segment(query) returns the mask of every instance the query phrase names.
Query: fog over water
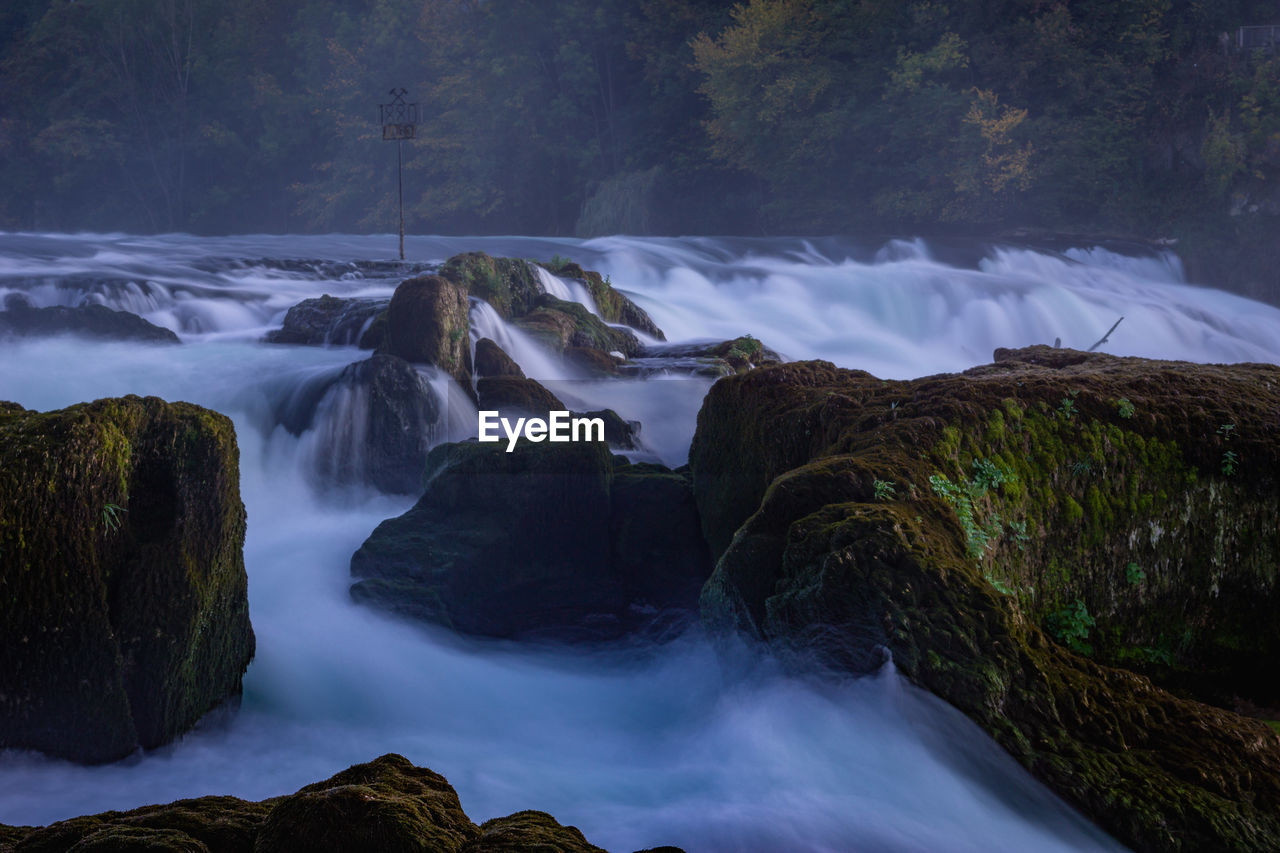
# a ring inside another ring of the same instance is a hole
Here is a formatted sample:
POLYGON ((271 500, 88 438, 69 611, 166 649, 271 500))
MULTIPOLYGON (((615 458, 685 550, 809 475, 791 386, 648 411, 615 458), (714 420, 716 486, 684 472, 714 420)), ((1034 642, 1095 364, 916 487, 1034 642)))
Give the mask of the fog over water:
MULTIPOLYGON (((295 435, 280 424, 279 412, 306 387, 369 355, 352 347, 280 346, 258 342, 294 302, 322 294, 387 299, 403 275, 392 268, 349 263, 389 256, 394 236, 234 237, 0 234, 0 296, 21 291, 35 306, 97 302, 136 312, 182 336, 181 347, 68 339, 0 341, 0 397, 40 410, 128 392, 194 401, 234 418, 241 448, 241 486, 249 517, 245 555, 257 648, 239 713, 213 715, 179 743, 117 764, 89 769, 24 753, 0 752, 0 824, 42 824, 69 816, 211 793, 257 799, 291 792, 354 763, 395 751, 448 777, 474 821, 533 807, 579 827, 592 842, 619 852, 672 843, 690 850, 1113 850, 1114 844, 1035 782, 960 713, 908 684, 889 667, 871 678, 821 681, 784 674, 760 651, 743 646, 720 657, 697 629, 662 647, 567 651, 463 639, 355 606, 347 597, 349 556, 380 521, 407 509, 413 501, 327 483, 315 473, 323 429, 355 416, 351 401, 320 406, 314 426, 295 435)), ((438 262, 462 250, 549 260, 556 253, 610 276, 675 341, 755 336, 790 359, 821 358, 888 378, 906 378, 987 363, 995 347, 1054 342, 1086 349, 1124 315, 1105 350, 1117 354, 1203 361, 1280 361, 1280 310, 1184 282, 1176 258, 1130 258, 1099 250, 1052 254, 1012 248, 934 249, 920 240, 866 246, 840 240, 408 238, 409 261, 438 262)), ((584 382, 483 305, 472 304, 473 324, 504 345, 532 377, 560 381, 567 394, 642 422, 646 453, 675 466, 685 461, 706 379, 584 382)), ((475 415, 447 378, 428 370, 423 379, 450 401, 436 439, 463 438, 475 415)))

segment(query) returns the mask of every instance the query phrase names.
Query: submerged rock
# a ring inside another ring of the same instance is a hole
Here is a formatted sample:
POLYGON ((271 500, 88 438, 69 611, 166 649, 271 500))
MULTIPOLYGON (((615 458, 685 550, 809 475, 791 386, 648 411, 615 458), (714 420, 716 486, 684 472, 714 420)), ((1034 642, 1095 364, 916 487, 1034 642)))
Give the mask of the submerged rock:
POLYGON ((0 312, 0 336, 32 337, 71 334, 84 337, 112 340, 128 340, 161 343, 180 343, 180 338, 169 329, 155 325, 134 313, 114 310, 102 305, 92 304, 75 307, 57 306, 35 309, 23 296, 11 294, 5 301, 6 310, 0 312))
POLYGON ((320 297, 303 300, 288 310, 281 329, 270 332, 263 338, 270 343, 318 345, 354 345, 362 341, 374 318, 385 310, 389 301, 384 299, 336 298, 327 294, 320 297))
POLYGON ((819 657, 838 669, 866 673, 890 656, 899 671, 967 713, 1032 772, 1124 841, 1140 849, 1261 849, 1280 846, 1280 737, 1260 722, 1176 696, 1113 664, 1140 666, 1165 683, 1210 697, 1225 689, 1271 702, 1278 631, 1276 620, 1280 451, 1273 434, 1280 407, 1280 368, 1259 365, 1211 366, 1117 358, 1043 348, 999 352, 997 363, 962 373, 894 383, 818 361, 767 368, 716 383, 704 404, 691 454, 698 507, 717 567, 701 594, 704 620, 819 657), (1161 648, 1162 637, 1175 637, 1166 660, 1142 650, 1161 648))
POLYGON ((241 678, 254 650, 242 553, 246 519, 238 488, 238 453, 232 423, 223 415, 189 404, 129 396, 42 413, 0 406, 0 615, 0 747, 25 748, 76 761, 105 762, 170 742, 216 705, 240 695, 241 678))
POLYGON ((366 850, 387 853, 502 853, 509 851, 558 851, 562 853, 604 853, 589 843, 576 827, 562 825, 545 812, 523 811, 476 826, 463 811, 457 794, 445 778, 392 753, 351 767, 322 782, 306 786, 294 794, 260 802, 212 796, 70 819, 42 828, 0 826, 0 849, 11 843, 22 853, 64 853, 68 851, 155 851, 229 853, 341 853, 366 850))
POLYGON ((701 541, 689 481, 659 466, 616 465, 605 442, 534 444, 522 440, 510 454, 505 445, 467 443, 438 446, 428 459, 428 491, 411 511, 382 523, 352 557, 353 598, 470 634, 501 637, 610 638, 646 625, 661 611, 694 608, 697 590, 711 569, 701 541))

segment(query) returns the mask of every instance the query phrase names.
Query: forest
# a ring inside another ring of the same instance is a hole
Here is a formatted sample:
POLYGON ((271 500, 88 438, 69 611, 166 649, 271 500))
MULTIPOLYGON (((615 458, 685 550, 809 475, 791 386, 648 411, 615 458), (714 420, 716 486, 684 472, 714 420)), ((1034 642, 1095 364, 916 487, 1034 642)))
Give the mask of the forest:
POLYGON ((382 141, 378 107, 402 86, 420 113, 415 140, 403 144, 406 226, 413 233, 638 234, 1000 233, 1013 229, 1179 238, 1221 245, 1271 242, 1280 208, 1280 56, 1236 45, 1239 26, 1277 23, 1275 3, 1256 0, 1003 0, 905 3, 894 0, 542 0, 7 0, 0 12, 0 229, 196 233, 393 231, 396 226, 396 144, 382 141))

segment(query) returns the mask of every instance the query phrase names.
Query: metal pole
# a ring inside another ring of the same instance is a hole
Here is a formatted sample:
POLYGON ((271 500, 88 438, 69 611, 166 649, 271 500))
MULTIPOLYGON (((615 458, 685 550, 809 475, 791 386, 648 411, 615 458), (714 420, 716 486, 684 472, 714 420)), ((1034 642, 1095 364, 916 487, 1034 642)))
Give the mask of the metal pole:
POLYGON ((399 226, 399 256, 402 261, 405 258, 404 247, 404 225, 403 202, 402 177, 402 141, 398 141, 397 145, 398 157, 398 194, 400 221, 399 226))

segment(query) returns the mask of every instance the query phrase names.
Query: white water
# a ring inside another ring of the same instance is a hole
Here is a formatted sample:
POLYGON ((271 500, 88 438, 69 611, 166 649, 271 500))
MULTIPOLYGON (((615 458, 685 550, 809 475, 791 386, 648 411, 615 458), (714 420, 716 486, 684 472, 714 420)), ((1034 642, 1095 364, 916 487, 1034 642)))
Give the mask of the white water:
MULTIPOLYGON (((395 280, 345 274, 326 279, 245 264, 220 269, 207 258, 319 258, 338 260, 384 256, 395 240, 375 237, 249 237, 202 240, 185 237, 0 235, 0 289, 22 289, 37 305, 76 301, 56 280, 71 274, 136 280, 136 288, 103 288, 90 298, 135 307, 183 334, 181 348, 57 339, 0 343, 0 396, 40 410, 129 392, 192 400, 233 414, 242 447, 242 489, 250 517, 245 559, 258 647, 239 714, 213 720, 171 747, 112 766, 86 769, 26 754, 0 753, 0 822, 22 824, 212 792, 259 798, 284 793, 390 750, 447 775, 474 820, 537 807, 581 828, 592 841, 620 852, 668 842, 691 850, 1105 850, 1111 843, 1037 785, 961 715, 887 671, 874 678, 822 684, 786 677, 748 649, 732 662, 717 659, 697 633, 660 649, 573 654, 462 640, 393 620, 347 601, 347 560, 372 527, 411 503, 355 491, 336 496, 312 487, 308 447, 317 432, 295 436, 274 425, 272 410, 311 377, 330 375, 366 355, 353 349, 271 346, 253 342, 296 301, 323 293, 389 296, 395 280), (48 277, 45 283, 14 285, 14 275, 48 277)), ((1123 314, 1108 351, 1170 358, 1280 361, 1280 310, 1183 284, 1176 264, 1091 252, 1067 258, 1017 250, 992 251, 976 268, 949 267, 917 240, 863 252, 833 241, 595 240, 408 238, 410 258, 437 261, 463 249, 544 259, 559 253, 613 276, 675 341, 752 334, 792 357, 819 357, 893 377, 964 368, 988 360, 994 347, 1053 341, 1086 348, 1123 314)), ((645 421, 644 436, 675 464, 682 460, 706 381, 565 383, 562 397, 577 392, 645 421)), ((478 330, 500 342, 531 375, 564 380, 564 368, 481 307, 472 311, 478 330)))

